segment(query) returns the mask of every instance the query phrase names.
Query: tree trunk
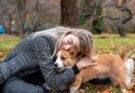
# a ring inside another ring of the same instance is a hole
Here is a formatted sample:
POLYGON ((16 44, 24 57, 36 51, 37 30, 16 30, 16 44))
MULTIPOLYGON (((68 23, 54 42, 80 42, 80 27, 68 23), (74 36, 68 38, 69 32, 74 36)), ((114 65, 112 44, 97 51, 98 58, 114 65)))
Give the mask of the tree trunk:
POLYGON ((11 25, 12 17, 13 16, 9 15, 9 23, 8 27, 7 34, 11 34, 11 25))
POLYGON ((80 4, 80 0, 61 0, 61 18, 60 22, 61 20, 60 24, 62 25, 74 27, 79 26, 80 22, 79 23, 80 11, 80 6, 79 8, 80 4))
POLYGON ((121 38, 122 37, 126 37, 126 33, 123 28, 122 26, 117 26, 118 32, 121 38))
POLYGON ((19 33, 17 33, 21 36, 23 36, 24 31, 23 33, 24 29, 25 18, 26 8, 26 0, 16 0, 17 9, 18 21, 18 27, 19 25, 18 29, 19 33))

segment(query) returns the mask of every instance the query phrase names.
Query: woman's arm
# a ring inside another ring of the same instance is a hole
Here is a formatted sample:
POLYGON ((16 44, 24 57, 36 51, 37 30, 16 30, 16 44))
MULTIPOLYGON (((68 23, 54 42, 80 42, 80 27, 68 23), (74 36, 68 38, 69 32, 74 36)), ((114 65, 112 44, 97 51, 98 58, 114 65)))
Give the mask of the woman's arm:
POLYGON ((79 73, 78 69, 77 69, 75 65, 73 68, 66 69, 61 72, 57 72, 56 69, 56 67, 54 65, 54 59, 50 58, 47 58, 52 55, 53 51, 52 47, 50 43, 53 43, 48 40, 52 38, 48 37, 38 37, 34 39, 31 44, 32 44, 33 51, 34 51, 37 58, 38 58, 41 71, 46 82, 50 87, 58 90, 62 90, 65 89, 66 86, 63 85, 67 85, 65 84, 72 82, 74 80, 75 76, 75 74, 79 73))

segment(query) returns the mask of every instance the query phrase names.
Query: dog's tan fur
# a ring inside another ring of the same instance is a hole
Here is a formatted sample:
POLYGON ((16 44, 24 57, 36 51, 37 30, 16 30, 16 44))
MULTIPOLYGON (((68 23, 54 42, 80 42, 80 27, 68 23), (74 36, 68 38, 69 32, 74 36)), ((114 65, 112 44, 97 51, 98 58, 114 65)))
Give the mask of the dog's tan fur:
MULTIPOLYGON (((102 54, 101 56, 100 54, 94 62, 97 62, 98 64, 97 66, 93 66, 82 69, 78 75, 76 75, 76 79, 75 80, 70 86, 79 87, 81 84, 86 82, 92 79, 97 78, 99 78, 110 77, 114 83, 115 80, 115 83, 121 87, 121 89, 127 89, 129 85, 126 84, 126 80, 128 72, 127 68, 124 61, 126 61, 127 57, 128 56, 124 55, 122 57, 118 55, 110 54, 102 54)), ((75 54, 67 52, 68 51, 60 50, 62 52, 61 55, 62 56, 64 57, 63 62, 63 63, 65 67, 72 66, 78 62, 78 60, 79 60, 75 54)))

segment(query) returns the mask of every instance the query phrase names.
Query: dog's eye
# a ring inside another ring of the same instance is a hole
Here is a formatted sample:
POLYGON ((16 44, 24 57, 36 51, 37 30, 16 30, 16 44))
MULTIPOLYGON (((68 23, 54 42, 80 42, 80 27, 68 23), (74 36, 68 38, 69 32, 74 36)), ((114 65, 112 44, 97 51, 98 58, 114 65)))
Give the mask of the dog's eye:
POLYGON ((60 58, 63 60, 65 60, 65 57, 63 56, 60 58))

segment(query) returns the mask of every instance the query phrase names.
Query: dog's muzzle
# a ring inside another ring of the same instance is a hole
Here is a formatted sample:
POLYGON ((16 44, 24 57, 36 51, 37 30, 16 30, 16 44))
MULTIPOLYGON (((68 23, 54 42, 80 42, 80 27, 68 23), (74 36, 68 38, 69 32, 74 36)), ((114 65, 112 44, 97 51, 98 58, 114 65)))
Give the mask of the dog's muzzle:
POLYGON ((64 68, 65 67, 60 64, 56 62, 54 64, 56 68, 57 73, 58 72, 61 72, 64 68))

